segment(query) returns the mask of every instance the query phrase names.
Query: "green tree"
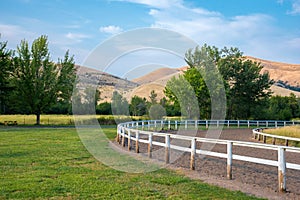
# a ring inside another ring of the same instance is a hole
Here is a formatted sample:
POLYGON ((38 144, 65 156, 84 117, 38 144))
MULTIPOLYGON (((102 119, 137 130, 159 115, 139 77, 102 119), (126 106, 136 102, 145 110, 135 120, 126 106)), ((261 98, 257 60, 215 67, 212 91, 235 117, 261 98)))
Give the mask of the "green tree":
MULTIPOLYGON (((216 119, 220 119, 223 112, 225 112, 225 106, 222 106, 226 100, 225 97, 225 93, 223 84, 223 80, 218 71, 216 63, 220 56, 218 50, 214 47, 205 45, 200 48, 190 49, 186 52, 185 59, 189 67, 184 73, 181 79, 185 79, 192 88, 194 92, 199 106, 200 114, 201 118, 207 118, 211 117, 216 119), (214 110, 211 109, 212 102, 214 106, 214 110), (215 116, 210 116, 212 112, 215 116)), ((179 84, 184 89, 185 88, 184 84, 188 84, 181 81, 177 81, 171 80, 167 86, 169 87, 174 84, 179 84)), ((168 98, 174 102, 178 100, 176 99, 168 98)), ((165 93, 169 98, 172 94, 165 93)), ((169 88, 166 92, 172 93, 169 88)), ((189 98, 189 96, 186 97, 189 98)))
POLYGON ((30 49, 27 41, 23 40, 17 48, 17 55, 14 59, 13 68, 14 66, 13 75, 14 75, 13 82, 15 87, 14 94, 15 103, 20 107, 25 108, 28 112, 36 115, 36 124, 40 125, 40 115, 47 110, 47 109, 60 100, 67 101, 71 101, 72 90, 76 75, 76 70, 73 57, 70 57, 67 51, 63 59, 59 60, 57 64, 50 60, 50 54, 48 48, 48 41, 46 36, 42 36, 33 41, 31 48, 30 49))
POLYGON ((259 106, 263 105, 266 100, 270 97, 271 92, 270 87, 273 83, 267 72, 261 73, 263 67, 258 63, 254 62, 243 57, 243 53, 236 48, 224 48, 220 50, 218 48, 205 45, 201 48, 197 47, 193 50, 188 50, 186 54, 186 61, 190 67, 185 74, 185 78, 193 87, 197 96, 200 108, 200 112, 206 113, 206 117, 209 115, 211 106, 212 113, 222 113, 222 110, 225 110, 224 102, 227 101, 227 118, 242 119, 250 118, 259 106), (226 96, 221 94, 225 93, 224 86, 226 91, 226 96))
POLYGON ((274 81, 270 79, 268 72, 260 73, 263 67, 260 63, 254 62, 243 57, 241 52, 236 48, 231 48, 229 49, 225 48, 221 50, 221 55, 218 61, 217 60, 219 70, 223 77, 227 91, 227 102, 228 108, 227 117, 235 119, 245 119, 250 118, 257 109, 262 104, 270 97, 271 93, 270 88, 274 81))
POLYGON ((180 105, 182 115, 189 119, 194 119, 192 118, 198 119, 199 117, 199 108, 196 95, 190 83, 185 79, 183 75, 181 75, 177 78, 173 76, 167 83, 164 91, 165 95, 169 98, 170 101, 174 103, 174 105, 180 105))
POLYGON ((150 119, 157 120, 162 119, 165 115, 166 117, 166 110, 162 105, 158 104, 155 104, 151 105, 151 106, 149 110, 149 115, 150 119))
POLYGON ((202 75, 201 74, 200 70, 193 66, 192 65, 183 75, 183 76, 185 79, 192 87, 194 91, 197 98, 201 118, 209 118, 211 109, 210 110, 211 104, 209 92, 204 79, 202 75))
POLYGON ((105 102, 103 102, 96 106, 96 114, 107 115, 111 115, 112 113, 111 107, 111 103, 105 102))
POLYGON ((129 105, 126 99, 120 94, 116 91, 113 92, 112 100, 111 104, 112 112, 114 115, 129 115, 129 105))
POLYGON ((290 107, 289 106, 289 97, 284 97, 276 95, 277 96, 272 96, 269 100, 268 116, 269 119, 280 120, 290 120, 292 117, 292 111, 290 107))
POLYGON ((157 104, 157 94, 153 89, 150 93, 149 99, 150 97, 150 103, 153 104, 157 104))
POLYGON ((100 96, 100 92, 97 88, 88 86, 90 87, 88 87, 85 88, 84 93, 82 98, 83 100, 83 104, 84 110, 86 114, 91 114, 95 113, 96 106, 98 105, 98 101, 101 99, 100 96))
POLYGON ((146 114, 147 112, 147 106, 146 99, 144 98, 139 97, 135 95, 136 96, 132 97, 130 104, 130 111, 133 116, 142 116, 146 114))
POLYGON ((10 80, 11 76, 11 61, 12 51, 8 50, 7 49, 7 42, 0 42, 0 113, 5 113, 8 102, 8 99, 9 93, 11 90, 10 80))
POLYGON ((289 106, 291 110, 292 113, 292 117, 295 118, 300 118, 300 101, 299 97, 298 100, 296 96, 294 93, 291 93, 289 97, 289 106))

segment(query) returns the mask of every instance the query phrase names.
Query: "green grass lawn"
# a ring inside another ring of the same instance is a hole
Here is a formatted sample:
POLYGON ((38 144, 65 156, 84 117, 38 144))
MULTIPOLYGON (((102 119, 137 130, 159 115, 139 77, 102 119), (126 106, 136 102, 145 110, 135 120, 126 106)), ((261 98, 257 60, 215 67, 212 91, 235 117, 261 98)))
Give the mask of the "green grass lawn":
MULTIPOLYGON (((91 156, 91 155, 83 146, 74 128, 57 129, 41 128, 0 128, 0 199, 107 199, 257 199, 238 192, 233 192, 190 179, 171 171, 163 169, 154 172, 141 174, 120 172, 112 169, 102 164, 91 156)), ((112 127, 104 129, 110 139, 114 138, 116 130, 112 127)))

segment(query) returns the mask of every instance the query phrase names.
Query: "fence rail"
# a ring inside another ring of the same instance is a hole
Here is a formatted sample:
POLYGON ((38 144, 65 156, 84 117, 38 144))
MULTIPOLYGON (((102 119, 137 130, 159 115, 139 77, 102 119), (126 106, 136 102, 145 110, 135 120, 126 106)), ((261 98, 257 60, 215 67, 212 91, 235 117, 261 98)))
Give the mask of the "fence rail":
MULTIPOLYGON (((131 150, 133 144, 135 148, 136 153, 139 153, 139 143, 143 143, 148 145, 148 150, 147 148, 149 158, 152 158, 153 145, 165 147, 165 162, 170 163, 170 153, 172 149, 191 153, 190 158, 190 169, 195 170, 195 158, 196 154, 213 156, 214 157, 223 158, 227 159, 227 178, 232 180, 232 161, 237 160, 249 162, 278 167, 278 185, 279 191, 286 191, 286 169, 300 170, 300 163, 287 163, 285 159, 285 152, 300 153, 300 148, 294 147, 272 145, 261 143, 247 142, 196 137, 158 132, 155 131, 164 129, 171 130, 177 130, 183 127, 184 131, 193 128, 198 128, 202 126, 206 127, 213 126, 217 127, 222 126, 233 127, 247 127, 249 128, 254 126, 275 127, 300 124, 300 121, 263 121, 241 120, 237 121, 229 120, 188 120, 182 121, 151 120, 147 121, 139 121, 122 123, 118 125, 117 132, 117 141, 125 147, 125 138, 127 138, 127 142, 128 150, 131 150), (232 150, 233 146, 256 148, 277 151, 278 156, 277 160, 273 160, 234 154, 232 150), (226 146, 226 153, 197 149, 196 142, 217 144, 226 146), (189 141, 189 145, 185 146, 180 146, 175 144, 171 144, 171 139, 189 141), (163 138, 164 142, 161 140, 154 140, 154 135, 157 138, 163 138)), ((257 131, 260 129, 254 129, 252 133, 259 136, 264 133, 257 131)))
POLYGON ((256 128, 263 127, 267 128, 272 127, 276 127, 274 128, 293 125, 300 125, 300 121, 291 121, 259 120, 183 120, 179 121, 175 120, 145 120, 147 121, 143 121, 127 122, 122 124, 129 125, 129 123, 131 127, 145 127, 143 128, 151 127, 151 128, 155 127, 164 126, 162 127, 168 126, 169 129, 171 127, 177 130, 179 126, 184 126, 184 128, 191 127, 202 127, 209 128, 207 127, 212 126, 235 127, 239 127, 237 128, 244 127, 250 128, 253 127, 258 127, 256 128))
POLYGON ((258 140, 259 141, 263 141, 263 143, 266 143, 267 138, 271 138, 272 140, 272 144, 275 145, 277 139, 280 139, 285 141, 285 146, 288 146, 290 141, 300 142, 300 138, 287 137, 285 136, 276 135, 265 133, 262 131, 266 128, 257 128, 252 130, 253 136, 253 138, 258 140))

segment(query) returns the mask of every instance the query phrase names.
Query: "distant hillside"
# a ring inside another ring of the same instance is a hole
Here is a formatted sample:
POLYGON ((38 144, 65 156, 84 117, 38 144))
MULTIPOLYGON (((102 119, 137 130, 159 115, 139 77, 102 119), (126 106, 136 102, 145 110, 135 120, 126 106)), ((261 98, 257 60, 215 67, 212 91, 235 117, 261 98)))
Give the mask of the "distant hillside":
MULTIPOLYGON (((275 95, 287 96, 294 92, 295 95, 300 97, 300 92, 296 89, 300 89, 300 64, 291 64, 269 61, 248 56, 246 58, 259 63, 264 67, 262 72, 268 71, 270 75, 270 78, 274 80, 275 84, 271 88, 275 95)), ((164 68, 156 70, 139 78, 133 80, 133 81, 142 84, 130 94, 134 95, 138 95, 144 97, 149 97, 151 89, 155 84, 157 89, 156 92, 162 97, 164 96, 163 91, 159 90, 160 87, 163 90, 167 82, 171 77, 176 76, 183 73, 187 68, 186 66, 176 69, 164 68), (159 87, 156 85, 160 85, 159 87)))
MULTIPOLYGON (((102 102, 111 101, 112 93, 115 90, 119 91, 125 97, 129 100, 135 95, 149 99, 150 93, 153 89, 158 95, 158 100, 164 97, 163 90, 168 80, 173 77, 183 73, 187 68, 186 66, 179 68, 163 68, 155 70, 141 77, 134 79, 131 81, 103 72, 101 72, 95 69, 79 66, 78 75, 82 83, 81 87, 83 88, 89 85, 93 85, 99 87, 101 94, 102 102)), ((248 59, 261 63, 264 67, 262 71, 268 71, 271 77, 276 83, 271 88, 275 95, 287 96, 293 93, 300 98, 300 92, 295 91, 300 88, 300 64, 291 64, 269 61, 247 56, 248 59)))
POLYGON ((124 94, 128 91, 129 91, 139 86, 139 84, 125 79, 123 79, 113 75, 93 69, 81 66, 78 66, 77 76, 80 81, 79 89, 83 89, 88 86, 93 86, 98 87, 101 93, 100 98, 101 96, 101 102, 105 102, 106 101, 110 102, 111 100, 113 91, 116 90, 121 93, 124 94))
POLYGON ((180 71, 179 69, 171 68, 159 68, 161 69, 154 70, 154 71, 147 74, 143 76, 132 80, 132 81, 137 83, 140 84, 145 84, 150 83, 156 81, 160 79, 162 79, 168 76, 172 76, 178 73, 180 73, 180 71))
POLYGON ((275 80, 277 82, 282 82, 284 86, 300 87, 300 64, 290 64, 278 62, 270 61, 265 60, 247 56, 248 59, 261 63, 264 68, 263 67, 263 72, 268 71, 270 75, 271 79, 275 80))
POLYGON ((273 90, 273 95, 288 96, 292 93, 293 93, 298 97, 300 97, 300 92, 294 91, 281 87, 274 85, 272 86, 271 87, 272 92, 273 90))

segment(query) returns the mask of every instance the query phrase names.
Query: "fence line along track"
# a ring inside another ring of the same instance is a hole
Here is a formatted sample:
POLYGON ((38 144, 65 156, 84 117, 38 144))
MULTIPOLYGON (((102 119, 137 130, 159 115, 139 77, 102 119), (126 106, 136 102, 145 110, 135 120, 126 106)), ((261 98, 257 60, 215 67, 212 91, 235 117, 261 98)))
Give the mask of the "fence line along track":
POLYGON ((263 141, 263 143, 266 143, 267 138, 271 138, 272 140, 272 144, 275 145, 277 139, 284 140, 285 142, 285 146, 287 146, 289 145, 289 141, 293 141, 298 142, 300 143, 300 138, 288 137, 284 136, 276 135, 265 133, 262 131, 267 128, 256 128, 252 130, 253 136, 253 138, 258 140, 259 141, 263 141))
MULTIPOLYGON (((292 152, 300 155, 300 148, 285 146, 272 145, 263 143, 245 142, 241 141, 214 139, 172 134, 169 133, 155 132, 159 130, 189 130, 201 128, 218 127, 248 127, 246 128, 263 126, 267 128, 294 125, 300 124, 300 121, 264 121, 242 120, 186 120, 182 121, 150 120, 148 121, 139 121, 122 123, 118 125, 117 132, 117 141, 125 148, 125 137, 127 140, 128 151, 134 145, 136 153, 139 153, 139 143, 143 143, 148 145, 148 149, 147 152, 150 159, 152 157, 153 147, 154 145, 166 148, 165 149, 165 161, 168 165, 170 161, 170 153, 172 149, 184 152, 190 152, 190 169, 195 171, 195 158, 196 154, 210 156, 227 159, 227 178, 232 180, 232 161, 237 160, 272 166, 278 167, 278 189, 282 192, 286 191, 286 170, 289 169, 300 170, 300 163, 287 163, 285 157, 285 152, 292 152), (277 151, 277 160, 273 160, 247 156, 243 155, 233 154, 233 146, 256 148, 277 151), (226 146, 226 153, 198 149, 196 144, 197 142, 224 145, 226 146), (185 146, 181 146, 171 143, 172 139, 187 141, 189 141, 189 145, 185 146), (163 138, 159 140, 154 138, 163 138), (135 144, 131 144, 133 140, 135 144)), ((262 136, 265 143, 267 137, 271 137, 280 139, 299 141, 299 139, 287 137, 270 135, 262 132, 262 128, 256 128, 252 130, 254 139, 255 138, 260 140, 262 136)))

